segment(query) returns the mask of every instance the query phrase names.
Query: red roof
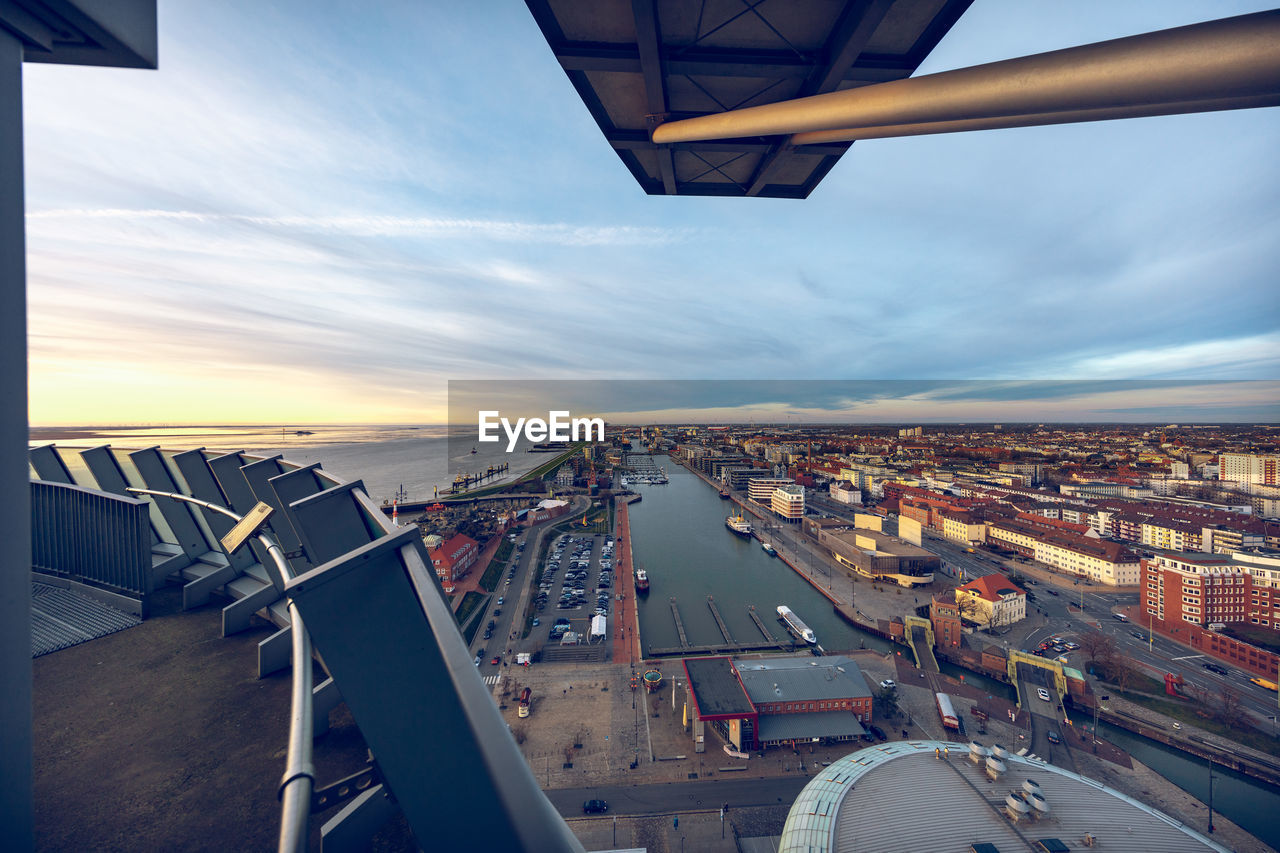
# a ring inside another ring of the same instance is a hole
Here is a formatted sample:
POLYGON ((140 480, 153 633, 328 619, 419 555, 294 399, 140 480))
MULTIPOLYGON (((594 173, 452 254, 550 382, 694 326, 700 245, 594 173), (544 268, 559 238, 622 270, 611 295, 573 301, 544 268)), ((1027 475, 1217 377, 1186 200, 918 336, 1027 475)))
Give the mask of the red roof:
POLYGON ((984 599, 993 602, 1001 600, 1003 596, 1011 593, 1025 595, 1025 591, 1007 579, 997 574, 980 576, 958 588, 960 589, 973 592, 984 599))

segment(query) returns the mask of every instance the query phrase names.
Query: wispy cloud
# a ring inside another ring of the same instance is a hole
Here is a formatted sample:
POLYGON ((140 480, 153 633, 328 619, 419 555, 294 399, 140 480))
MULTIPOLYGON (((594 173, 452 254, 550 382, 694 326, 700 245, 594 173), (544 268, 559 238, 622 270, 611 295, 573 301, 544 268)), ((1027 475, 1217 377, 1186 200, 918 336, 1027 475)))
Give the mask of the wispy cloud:
POLYGON ((346 216, 268 216, 245 214, 208 213, 181 210, 131 209, 55 209, 34 211, 27 214, 28 220, 56 220, 60 221, 111 220, 126 222, 167 221, 207 224, 240 223, 271 228, 341 234, 363 237, 411 237, 427 239, 466 236, 514 242, 540 242, 571 246, 651 246, 682 242, 698 236, 693 231, 637 226, 588 226, 571 224, 378 215, 346 216))

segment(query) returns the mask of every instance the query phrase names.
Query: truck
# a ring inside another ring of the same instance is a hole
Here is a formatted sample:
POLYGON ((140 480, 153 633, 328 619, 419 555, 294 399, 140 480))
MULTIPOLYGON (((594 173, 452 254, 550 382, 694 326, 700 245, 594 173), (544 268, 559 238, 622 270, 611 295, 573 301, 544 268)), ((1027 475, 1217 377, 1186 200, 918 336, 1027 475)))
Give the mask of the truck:
POLYGON ((525 687, 520 694, 518 710, 518 718, 526 718, 530 715, 531 705, 531 688, 525 687))
POLYGON ((959 719, 955 711, 949 696, 940 692, 935 694, 936 705, 944 728, 959 729, 959 719))

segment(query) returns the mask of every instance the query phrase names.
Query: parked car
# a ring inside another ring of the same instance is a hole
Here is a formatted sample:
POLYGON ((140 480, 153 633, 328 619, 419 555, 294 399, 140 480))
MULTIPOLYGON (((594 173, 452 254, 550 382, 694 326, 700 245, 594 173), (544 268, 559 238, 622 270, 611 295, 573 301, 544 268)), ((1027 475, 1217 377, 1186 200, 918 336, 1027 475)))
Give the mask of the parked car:
POLYGON ((608 805, 606 801, 598 799, 594 799, 583 802, 583 813, 604 813, 608 811, 608 805))
POLYGON ((1048 692, 1045 688, 1041 687, 1037 689, 1037 695, 1041 700, 1046 702, 1050 701, 1050 696, 1048 692))
POLYGON ((879 685, 881 688, 888 689, 892 689, 896 687, 895 681, 891 679, 885 679, 880 682, 879 685))
POLYGON ((1057 744, 1061 743, 1061 739, 1059 735, 1054 731, 1050 731, 1047 733, 1047 737, 1050 743, 1057 744))
POLYGON ((872 724, 868 724, 866 727, 878 741, 886 741, 888 738, 884 731, 876 725, 872 724))
POLYGON ((1054 596, 1058 596, 1061 594, 1055 589, 1050 587, 1045 590, 1050 594, 1054 596))

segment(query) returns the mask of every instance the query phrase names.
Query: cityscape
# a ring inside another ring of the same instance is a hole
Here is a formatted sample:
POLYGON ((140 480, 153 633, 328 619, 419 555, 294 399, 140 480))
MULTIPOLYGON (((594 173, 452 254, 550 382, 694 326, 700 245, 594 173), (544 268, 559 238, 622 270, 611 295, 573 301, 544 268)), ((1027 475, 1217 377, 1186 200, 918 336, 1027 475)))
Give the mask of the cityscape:
POLYGON ((1276 298, 1280 12, 1251 1, 1053 8, 962 0, 535 0, 493 8, 393 2, 385 6, 17 0, 0 9, 0 173, 0 341, 0 506, 0 825, 8 850, 468 850, 774 853, 1074 851, 1278 851, 1280 839, 1280 342, 1276 298))

